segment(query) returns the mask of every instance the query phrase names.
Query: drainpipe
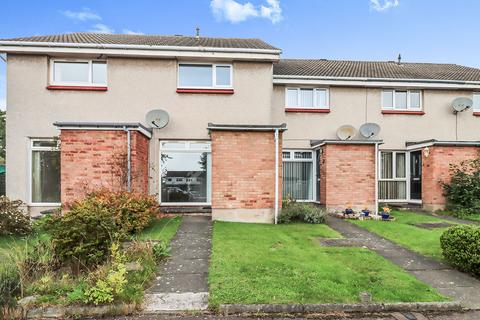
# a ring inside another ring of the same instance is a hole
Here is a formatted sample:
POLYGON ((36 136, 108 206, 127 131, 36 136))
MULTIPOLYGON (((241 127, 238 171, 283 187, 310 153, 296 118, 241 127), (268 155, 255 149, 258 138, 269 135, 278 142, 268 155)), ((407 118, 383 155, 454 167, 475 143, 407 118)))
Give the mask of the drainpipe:
POLYGON ((279 212, 278 204, 279 194, 278 196, 279 188, 279 177, 278 179, 279 172, 279 168, 278 170, 279 164, 279 155, 278 157, 279 151, 279 129, 275 129, 274 135, 275 145, 275 194, 274 215, 274 221, 276 225, 278 221, 278 210, 279 212))
POLYGON ((379 147, 378 149, 379 144, 377 143, 375 143, 375 211, 374 211, 376 216, 378 216, 378 161, 379 147))
POLYGON ((131 192, 131 132, 129 128, 125 127, 124 126, 124 131, 126 131, 127 135, 127 188, 128 192, 131 192))

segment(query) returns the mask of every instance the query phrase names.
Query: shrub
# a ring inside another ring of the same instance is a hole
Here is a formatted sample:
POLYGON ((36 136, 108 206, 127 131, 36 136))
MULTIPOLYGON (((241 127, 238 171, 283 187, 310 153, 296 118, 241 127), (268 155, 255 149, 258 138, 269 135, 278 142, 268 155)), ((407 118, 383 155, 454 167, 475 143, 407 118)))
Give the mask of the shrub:
POLYGON ((88 194, 86 198, 83 202, 95 204, 110 209, 113 217, 120 233, 125 235, 137 233, 148 226, 157 213, 159 208, 159 207, 156 197, 123 191, 114 192, 102 190, 88 194))
POLYGON ((9 309, 14 307, 16 303, 16 297, 21 294, 20 277, 16 265, 12 263, 8 263, 2 257, 2 263, 0 263, 0 318, 2 318, 3 311, 7 311, 9 309))
POLYGON ((84 267, 88 268, 105 261, 108 255, 112 243, 118 240, 123 239, 134 233, 138 232, 148 225, 157 212, 158 204, 154 197, 125 192, 96 191, 89 194, 82 200, 73 202, 70 206, 70 210, 64 214, 55 214, 47 218, 44 228, 50 233, 56 254, 64 262, 74 267, 76 271, 84 267))
POLYGON ((63 214, 56 214, 46 218, 45 228, 51 236, 51 240, 56 256, 60 259, 62 263, 72 266, 73 271, 77 274, 80 269, 90 267, 104 261, 108 255, 111 245, 114 240, 118 238, 118 233, 116 225, 110 211, 102 205, 98 205, 89 201, 88 202, 78 203, 72 207, 72 210, 63 214))
POLYGON ((152 252, 154 257, 156 261, 160 261, 170 256, 170 249, 167 243, 162 241, 163 242, 155 243, 152 247, 152 252))
POLYGON ((459 225, 450 228, 443 233, 440 239, 443 256, 445 257, 446 261, 459 270, 471 273, 477 276, 480 276, 480 227, 476 226, 459 225))
POLYGON ((11 200, 5 196, 0 196, 0 235, 23 235, 27 234, 32 231, 32 227, 31 223, 30 218, 21 208, 23 202, 19 200, 11 200))
POLYGON ((92 285, 86 289, 84 295, 84 303, 94 303, 95 305, 112 302, 125 291, 127 282, 126 275, 127 273, 125 263, 125 255, 119 252, 119 247, 117 243, 114 243, 111 248, 111 262, 101 267, 94 273, 90 277, 89 281, 92 285))
POLYGON ((451 165, 450 168, 451 179, 449 183, 443 185, 445 195, 447 202, 447 208, 453 211, 455 215, 459 216, 468 215, 476 213, 480 213, 480 158, 464 161, 457 165, 451 165))
POLYGON ((301 203, 290 200, 287 202, 283 202, 282 209, 279 216, 278 221, 280 223, 289 223, 297 221, 302 221, 308 223, 317 224, 324 223, 326 215, 325 211, 321 208, 313 204, 307 203, 301 203))

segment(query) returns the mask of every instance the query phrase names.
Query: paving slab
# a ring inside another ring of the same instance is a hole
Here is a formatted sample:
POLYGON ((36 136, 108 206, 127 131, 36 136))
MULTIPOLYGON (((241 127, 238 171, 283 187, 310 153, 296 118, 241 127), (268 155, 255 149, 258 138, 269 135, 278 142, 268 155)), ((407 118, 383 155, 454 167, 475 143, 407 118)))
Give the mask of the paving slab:
POLYGON ((332 217, 328 217, 327 221, 329 226, 341 233, 345 238, 344 242, 348 242, 349 239, 360 246, 364 246, 372 250, 401 267, 418 279, 430 285, 442 294, 459 302, 466 308, 475 309, 480 309, 480 281, 469 275, 458 271, 443 263, 400 246, 386 239, 344 220, 332 217))
POLYGON ((147 312, 180 311, 205 310, 208 306, 208 272, 211 249, 212 226, 211 217, 207 216, 184 216, 181 224, 176 234, 170 243, 171 247, 171 257, 157 267, 157 277, 148 290, 144 307, 147 312))

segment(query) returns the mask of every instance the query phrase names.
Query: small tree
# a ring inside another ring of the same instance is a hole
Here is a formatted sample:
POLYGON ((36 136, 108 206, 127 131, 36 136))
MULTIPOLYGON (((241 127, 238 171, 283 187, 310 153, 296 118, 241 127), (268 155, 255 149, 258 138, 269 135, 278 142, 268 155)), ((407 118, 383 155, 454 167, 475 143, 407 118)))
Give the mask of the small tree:
POLYGON ((443 184, 444 192, 447 202, 447 209, 453 210, 456 215, 462 216, 476 213, 480 213, 480 156, 475 159, 462 161, 460 164, 450 166, 451 179, 449 183, 443 184))

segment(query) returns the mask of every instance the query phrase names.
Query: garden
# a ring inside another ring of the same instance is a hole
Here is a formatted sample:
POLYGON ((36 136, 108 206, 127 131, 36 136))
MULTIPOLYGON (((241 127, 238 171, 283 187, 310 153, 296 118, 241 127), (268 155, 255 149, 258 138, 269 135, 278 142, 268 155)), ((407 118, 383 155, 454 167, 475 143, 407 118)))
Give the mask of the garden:
MULTIPOLYGON (((439 211, 437 217, 409 211, 392 211, 391 215, 396 219, 390 222, 382 222, 371 220, 348 220, 353 223, 415 252, 446 262, 461 271, 480 277, 480 226, 475 224, 468 225, 460 223, 462 220, 453 221, 440 218, 446 214, 465 220, 480 221, 480 157, 450 167, 451 180, 443 185, 447 211, 439 211)), ((387 208, 381 208, 384 212, 390 210, 387 208)))
POLYGON ((30 220, 29 216, 23 213, 21 201, 12 201, 5 197, 0 197, 0 307, 3 314, 7 314, 20 305, 29 307, 71 306, 127 304, 138 306, 142 301, 144 293, 155 273, 157 263, 169 256, 169 243, 180 223, 180 218, 158 218, 158 203, 154 197, 125 192, 96 191, 89 194, 83 199, 72 203, 63 212, 59 211, 35 221, 30 220))
POLYGON ((241 304, 330 303, 356 303, 361 301, 361 293, 368 292, 373 302, 385 302, 444 301, 448 299, 438 294, 434 289, 415 278, 396 265, 368 249, 357 247, 328 247, 320 245, 320 240, 326 238, 342 238, 339 234, 325 224, 325 211, 315 205, 296 202, 287 198, 283 204, 278 225, 252 224, 225 222, 214 222, 213 247, 209 274, 210 296, 210 306, 216 308, 221 304, 241 304))

